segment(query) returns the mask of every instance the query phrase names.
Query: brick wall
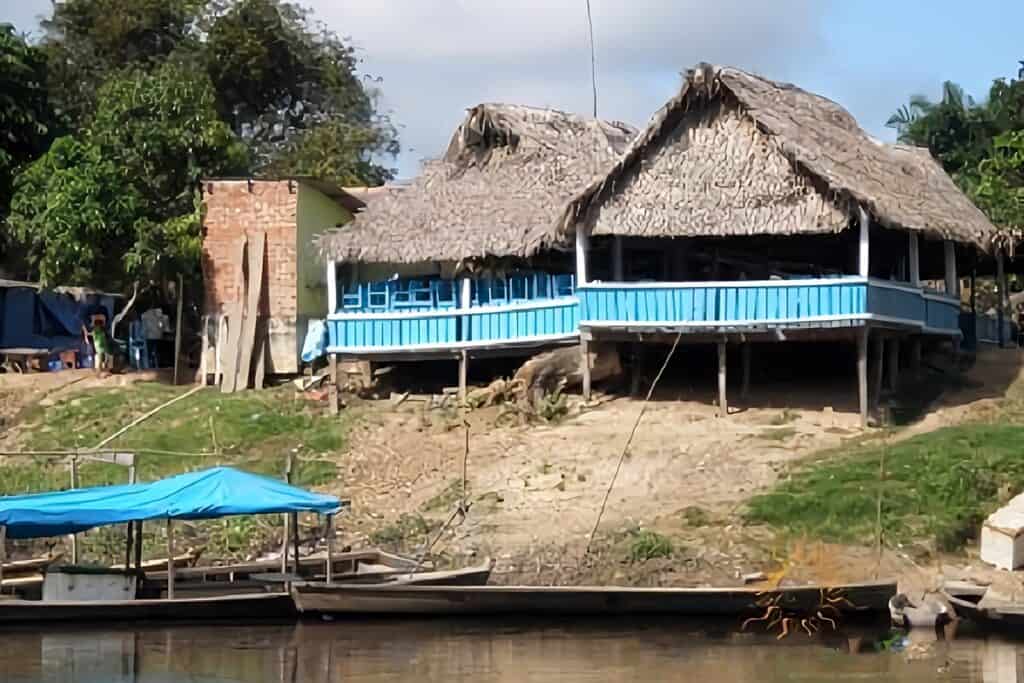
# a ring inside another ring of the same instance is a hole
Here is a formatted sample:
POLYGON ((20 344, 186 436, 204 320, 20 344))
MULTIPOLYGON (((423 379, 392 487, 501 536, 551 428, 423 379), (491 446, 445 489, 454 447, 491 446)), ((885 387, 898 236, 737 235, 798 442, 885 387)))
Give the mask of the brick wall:
POLYGON ((296 268, 296 237, 297 184, 286 181, 253 181, 251 192, 247 181, 205 181, 203 199, 205 207, 203 253, 202 261, 205 290, 205 314, 222 313, 224 303, 238 301, 236 263, 238 257, 240 236, 247 233, 251 244, 257 231, 265 231, 267 238, 267 259, 264 266, 267 295, 261 313, 277 318, 294 319, 296 314, 297 273, 296 268))
POLYGON ((264 269, 264 296, 261 302, 261 315, 270 318, 271 361, 269 371, 275 373, 292 373, 298 370, 299 339, 296 328, 297 298, 297 224, 298 182, 253 180, 251 192, 248 181, 213 180, 204 182, 204 230, 202 264, 205 292, 204 314, 214 316, 224 313, 224 304, 238 301, 236 265, 241 235, 247 234, 251 246, 258 231, 266 232, 267 248, 264 269))

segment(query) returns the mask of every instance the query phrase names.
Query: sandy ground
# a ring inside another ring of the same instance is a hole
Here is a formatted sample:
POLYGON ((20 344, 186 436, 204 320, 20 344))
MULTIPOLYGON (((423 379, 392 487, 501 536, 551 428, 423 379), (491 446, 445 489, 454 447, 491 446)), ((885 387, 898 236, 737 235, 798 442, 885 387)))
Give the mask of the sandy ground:
MULTIPOLYGON (((745 499, 771 485, 786 465, 813 452, 841 445, 844 440, 867 438, 853 412, 750 407, 720 419, 710 401, 687 398, 650 402, 608 499, 590 557, 583 552, 643 401, 608 397, 592 408, 575 408, 567 419, 556 425, 495 427, 493 409, 470 413, 470 446, 467 467, 470 512, 444 532, 434 549, 463 562, 474 556, 490 555, 498 560, 499 580, 600 581, 678 584, 720 583, 757 570, 811 573, 822 579, 855 580, 881 573, 915 573, 914 562, 899 553, 859 549, 846 552, 820 545, 795 548, 771 537, 765 530, 744 527, 738 513, 745 499), (677 550, 673 561, 640 568, 626 564, 615 541, 636 528, 652 528, 672 538, 677 550)), ((353 500, 345 528, 355 544, 404 515, 420 515, 436 524, 444 523, 457 503, 466 434, 459 417, 425 409, 425 404, 408 402, 396 407, 378 400, 353 434, 350 452, 342 462, 344 494, 353 500)), ((971 418, 990 410, 1020 372, 1017 351, 985 351, 967 374, 963 387, 942 396, 925 419, 904 430, 908 436, 971 418)), ((833 403, 818 390, 799 405, 833 403)), ((760 406, 786 405, 785 396, 750 402, 760 406)), ((934 571, 922 567, 918 583, 928 583, 934 571)), ((421 532, 409 539, 412 548, 430 538, 421 532)))

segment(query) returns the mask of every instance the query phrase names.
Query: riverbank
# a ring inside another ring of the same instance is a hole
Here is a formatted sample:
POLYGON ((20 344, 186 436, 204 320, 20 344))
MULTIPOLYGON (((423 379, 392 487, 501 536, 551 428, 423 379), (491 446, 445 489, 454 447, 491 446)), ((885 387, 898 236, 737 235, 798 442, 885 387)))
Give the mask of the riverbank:
MULTIPOLYGON (((353 507, 339 522, 339 544, 419 553, 431 541, 440 564, 464 564, 484 555, 497 559, 494 581, 502 583, 665 585, 730 585, 757 571, 776 581, 850 582, 878 576, 913 576, 922 585, 934 580, 943 565, 967 566, 973 562, 970 532, 981 515, 1024 485, 1024 472, 1014 461, 1013 445, 1024 430, 1024 404, 1018 351, 987 349, 966 372, 953 371, 935 357, 925 379, 886 401, 908 425, 864 431, 843 402, 849 388, 826 382, 757 388, 750 403, 723 420, 698 387, 666 383, 649 405, 609 493, 625 442, 643 403, 623 396, 604 396, 588 407, 570 399, 567 414, 554 421, 528 420, 501 405, 474 410, 465 416, 414 395, 363 401, 353 397, 340 418, 289 384, 268 391, 223 395, 211 388, 161 412, 111 445, 139 451, 143 479, 224 462, 280 477, 289 453, 299 458, 296 482, 350 498, 353 507), (444 526, 461 500, 467 423, 469 442, 466 496, 469 512, 444 526), (882 496, 882 553, 878 546, 878 496, 882 496), (889 463, 879 480, 882 453, 889 463)), ((20 406, 10 419, 5 448, 39 449, 88 446, 182 390, 153 382, 119 386, 120 378, 84 382, 20 406)), ((256 523, 242 518, 229 523, 198 523, 190 526, 190 543, 207 547, 205 559, 248 559, 273 550, 280 542, 279 519, 256 523)), ((0 476, 8 493, 65 486, 67 469, 56 459, 8 460, 0 476)), ((123 473, 95 464, 82 470, 83 484, 122 481, 123 473)), ((89 532, 97 554, 120 540, 89 532)))

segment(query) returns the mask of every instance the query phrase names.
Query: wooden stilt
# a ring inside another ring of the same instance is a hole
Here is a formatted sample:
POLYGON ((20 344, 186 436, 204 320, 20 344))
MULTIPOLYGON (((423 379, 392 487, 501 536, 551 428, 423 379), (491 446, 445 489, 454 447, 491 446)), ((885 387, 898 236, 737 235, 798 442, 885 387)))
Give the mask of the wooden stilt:
POLYGON ((871 374, 870 399, 872 408, 877 410, 880 402, 883 375, 884 355, 884 339, 877 335, 873 342, 872 353, 872 359, 870 365, 871 374))
POLYGON ((749 397, 750 387, 751 363, 752 346, 749 342, 742 345, 742 374, 741 397, 745 399, 749 397))
POLYGON ((468 383, 468 352, 465 350, 461 350, 459 356, 458 398, 460 405, 465 405, 467 399, 468 383))
POLYGON ((887 355, 885 364, 887 387, 890 392, 896 392, 898 388, 899 358, 899 351, 900 341, 897 337, 886 341, 886 349, 887 355))
MULTIPOLYGON (((291 515, 287 513, 283 513, 283 535, 281 549, 281 574, 287 574, 288 566, 289 529, 290 525, 291 515)), ((289 453, 286 460, 284 475, 285 482, 290 484, 292 480, 292 473, 294 461, 294 454, 289 453)))
POLYGON ((338 358, 336 353, 329 353, 329 367, 331 383, 329 394, 330 411, 332 415, 336 415, 340 413, 339 402, 339 379, 338 358))
POLYGON ((326 536, 326 556, 325 579, 328 584, 332 583, 333 575, 333 556, 334 538, 335 534, 333 525, 334 515, 330 514, 326 516, 325 532, 326 536))
POLYGON ((620 282, 624 280, 623 238, 618 235, 613 237, 612 251, 613 269, 613 278, 616 282, 620 282))
POLYGON ((867 371, 868 361, 868 341, 869 331, 866 326, 857 331, 857 374, 859 409, 862 427, 867 427, 869 413, 867 371))
POLYGON ((727 389, 727 349, 726 342, 718 342, 717 348, 718 362, 718 397, 719 417, 726 417, 728 414, 727 389))
POLYGON ((582 392, 584 401, 590 401, 592 393, 591 378, 591 368, 589 346, 589 342, 586 338, 581 338, 580 346, 581 358, 582 382, 582 392))
POLYGON ((922 358, 922 339, 919 337, 914 337, 910 339, 909 359, 909 363, 913 378, 919 380, 921 376, 922 358))
POLYGON ((631 356, 631 381, 630 394, 633 398, 639 396, 641 382, 643 377, 645 356, 639 344, 630 344, 631 356))
POLYGON ((168 558, 167 563, 167 599, 174 599, 175 595, 175 573, 173 523, 169 517, 166 522, 167 538, 167 554, 168 558))

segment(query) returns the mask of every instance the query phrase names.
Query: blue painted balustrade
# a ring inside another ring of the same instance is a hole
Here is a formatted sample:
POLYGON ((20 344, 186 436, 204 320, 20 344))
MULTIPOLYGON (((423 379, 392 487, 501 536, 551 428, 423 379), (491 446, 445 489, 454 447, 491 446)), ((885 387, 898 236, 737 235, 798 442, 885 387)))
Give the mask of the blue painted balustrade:
POLYGON ((329 351, 340 352, 435 351, 514 344, 528 344, 572 338, 578 334, 579 304, 575 297, 562 297, 523 304, 492 305, 459 309, 425 311, 421 313, 403 312, 336 314, 328 318, 329 351))
POLYGON ((867 282, 860 279, 821 279, 801 281, 787 280, 748 282, 643 283, 586 285, 577 289, 583 324, 640 326, 679 325, 696 327, 719 326, 731 327, 756 324, 780 324, 790 322, 810 322, 828 319, 849 319, 866 314, 867 282))

